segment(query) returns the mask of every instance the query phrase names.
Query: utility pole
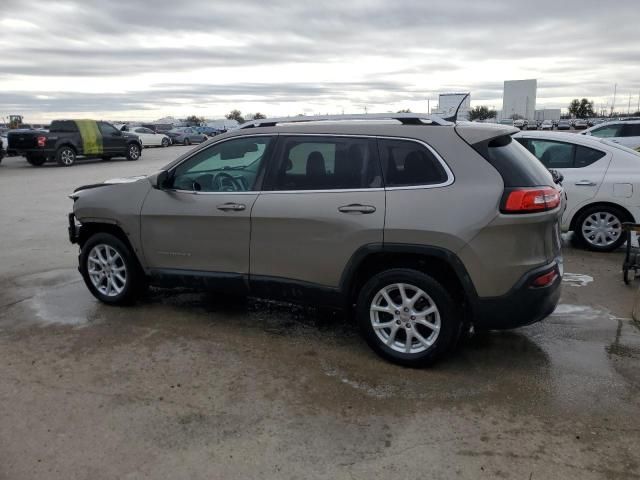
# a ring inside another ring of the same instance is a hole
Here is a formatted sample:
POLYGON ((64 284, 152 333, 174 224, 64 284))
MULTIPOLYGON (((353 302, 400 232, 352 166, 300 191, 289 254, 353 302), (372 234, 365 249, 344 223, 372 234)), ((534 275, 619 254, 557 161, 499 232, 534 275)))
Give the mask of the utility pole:
POLYGON ((615 104, 617 89, 617 84, 618 83, 614 84, 614 92, 612 104, 611 106, 610 117, 612 117, 614 112, 615 104))
POLYGON ((629 94, 628 107, 628 116, 630 116, 630 112, 631 98, 631 93, 629 94))

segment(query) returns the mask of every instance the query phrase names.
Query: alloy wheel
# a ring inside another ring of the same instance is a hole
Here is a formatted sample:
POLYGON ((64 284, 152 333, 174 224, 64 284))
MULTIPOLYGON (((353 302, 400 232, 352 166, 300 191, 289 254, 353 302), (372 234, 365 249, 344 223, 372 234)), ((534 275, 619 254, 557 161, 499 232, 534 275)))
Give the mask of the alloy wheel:
POLYGON ((87 269, 91 282, 98 292, 108 297, 114 297, 122 293, 126 286, 127 282, 127 269, 123 258, 117 250, 111 246, 106 244, 98 244, 92 248, 87 258, 87 269))
POLYGON ((370 321, 376 335, 386 346, 397 352, 408 354, 416 354, 424 352, 435 343, 440 333, 441 327, 440 313, 433 299, 421 289, 413 285, 405 283, 395 283, 386 286, 379 290, 373 298, 370 307, 370 321))
POLYGON ((75 160, 75 156, 73 151, 72 150, 67 148, 63 150, 60 154, 60 156, 61 160, 64 165, 68 166, 73 164, 75 160))

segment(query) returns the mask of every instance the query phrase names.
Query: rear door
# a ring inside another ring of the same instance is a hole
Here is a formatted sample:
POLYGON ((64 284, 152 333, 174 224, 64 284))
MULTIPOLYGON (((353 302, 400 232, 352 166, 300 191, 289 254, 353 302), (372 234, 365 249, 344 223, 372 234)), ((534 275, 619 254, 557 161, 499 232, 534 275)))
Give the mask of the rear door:
POLYGON ((281 134, 265 185, 252 210, 251 261, 250 267, 252 288, 258 291, 272 281, 293 281, 334 288, 339 286, 341 276, 353 255, 359 248, 369 244, 382 244, 385 209, 385 196, 375 139, 363 137, 307 135, 282 136, 281 134))
POLYGON ((525 138, 517 138, 518 141, 524 140, 523 144, 532 153, 549 169, 555 169, 564 176, 563 185, 567 194, 568 204, 564 214, 563 225, 583 205, 587 203, 597 195, 611 160, 611 155, 604 151, 577 144, 533 137, 525 138))

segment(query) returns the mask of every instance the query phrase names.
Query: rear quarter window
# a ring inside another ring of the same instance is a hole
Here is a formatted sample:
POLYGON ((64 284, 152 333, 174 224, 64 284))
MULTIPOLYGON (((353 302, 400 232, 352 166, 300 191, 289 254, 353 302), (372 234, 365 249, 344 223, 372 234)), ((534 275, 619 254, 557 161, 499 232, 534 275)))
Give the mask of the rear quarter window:
POLYGON ((75 133, 79 131, 77 126, 75 122, 71 120, 62 120, 58 121, 52 121, 49 131, 57 133, 75 133))
POLYGON ((554 184, 551 174, 539 160, 523 146, 508 135, 472 145, 501 175, 506 187, 553 186, 554 184))

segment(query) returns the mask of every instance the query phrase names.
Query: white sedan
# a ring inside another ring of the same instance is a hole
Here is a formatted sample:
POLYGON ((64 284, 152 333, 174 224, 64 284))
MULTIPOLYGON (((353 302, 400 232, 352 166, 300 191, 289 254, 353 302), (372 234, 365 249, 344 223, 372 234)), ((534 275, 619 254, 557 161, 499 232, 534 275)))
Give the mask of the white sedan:
POLYGON ((567 133, 522 131, 513 137, 524 146, 548 168, 558 171, 564 176, 562 183, 567 195, 567 207, 562 219, 562 230, 574 232, 574 239, 585 247, 595 251, 611 251, 621 246, 625 240, 622 230, 622 222, 640 222, 640 153, 605 139, 567 133))
POLYGON ((159 146, 166 147, 171 145, 171 140, 168 136, 155 132, 149 128, 138 126, 140 127, 128 127, 128 131, 138 136, 143 146, 144 147, 159 146))

